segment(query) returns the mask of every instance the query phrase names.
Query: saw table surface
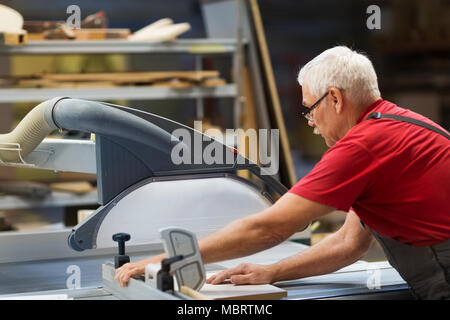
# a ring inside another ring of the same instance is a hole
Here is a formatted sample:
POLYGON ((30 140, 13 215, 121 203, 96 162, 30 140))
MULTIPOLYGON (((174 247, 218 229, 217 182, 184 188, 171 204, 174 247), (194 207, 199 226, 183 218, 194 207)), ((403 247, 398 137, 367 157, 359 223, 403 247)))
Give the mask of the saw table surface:
MULTIPOLYGON (((4 298, 8 296, 18 298, 24 296, 33 298, 37 295, 48 299, 66 297, 70 299, 118 299, 102 288, 102 264, 106 262, 112 262, 114 258, 109 255, 87 257, 0 264, 0 293, 4 298), (78 266, 80 273, 80 288, 68 289, 70 275, 69 266, 78 266)), ((373 298, 379 297, 408 299, 411 297, 407 290, 407 285, 395 270, 386 262, 370 263, 358 262, 334 273, 290 281, 276 283, 277 290, 281 289, 287 291, 287 296, 281 299, 325 299, 366 297, 373 298)), ((304 250, 309 246, 288 242, 278 246, 251 256, 204 266, 208 273, 215 272, 235 266, 242 262, 269 264, 304 250)), ((150 253, 130 253, 131 261, 135 261, 148 257, 150 253)), ((245 286, 235 286, 238 291, 245 290, 245 286)))

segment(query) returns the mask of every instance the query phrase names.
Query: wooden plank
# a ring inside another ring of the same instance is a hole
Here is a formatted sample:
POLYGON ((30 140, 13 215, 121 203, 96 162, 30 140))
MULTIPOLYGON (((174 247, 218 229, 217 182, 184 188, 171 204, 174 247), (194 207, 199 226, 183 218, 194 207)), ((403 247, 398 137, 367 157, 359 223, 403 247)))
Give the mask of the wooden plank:
POLYGON ((69 193, 81 194, 93 191, 95 189, 89 182, 85 181, 78 181, 76 182, 63 182, 51 183, 50 186, 51 189, 56 191, 71 192, 69 193))
POLYGON ((293 186, 297 181, 290 151, 289 143, 280 103, 276 86, 268 49, 264 33, 262 21, 258 5, 256 0, 250 0, 250 7, 258 43, 258 47, 261 55, 266 84, 269 90, 270 100, 269 107, 274 117, 274 121, 273 125, 280 130, 280 173, 284 184, 291 184, 286 187, 293 186))
POLYGON ((1 32, 0 35, 0 45, 6 45, 10 46, 23 45, 27 42, 27 32, 25 31, 22 31, 13 33, 7 32, 1 32))
POLYGON ((127 39, 131 33, 130 29, 122 28, 123 29, 117 28, 83 28, 81 29, 76 29, 72 31, 75 33, 75 40, 94 40, 115 39, 127 39))
POLYGON ((46 40, 44 34, 42 33, 28 33, 28 40, 33 41, 35 41, 46 40))
POLYGON ((205 295, 195 290, 185 286, 183 286, 180 288, 180 292, 194 299, 199 300, 212 300, 212 299, 205 295))
MULTIPOLYGON (((204 284, 202 288, 199 291, 199 299, 204 296, 204 299, 219 300, 235 300, 280 299, 287 296, 286 290, 277 287, 270 284, 252 285, 234 285, 228 280, 221 284, 216 285, 210 284, 204 284)), ((207 273, 206 278, 208 278, 221 271, 211 271, 207 273)))
POLYGON ((282 289, 269 284, 257 285, 236 285, 229 283, 216 285, 210 284, 205 284, 199 292, 203 296, 213 300, 255 300, 276 299, 280 299, 287 296, 287 292, 282 289))
MULTIPOLYGON (((102 88, 116 87, 129 85, 131 84, 123 83, 122 84, 104 81, 75 82, 61 82, 42 80, 22 80, 19 84, 20 87, 29 88, 91 88, 95 87, 102 88)), ((191 88, 196 86, 207 87, 216 87, 221 86, 226 84, 225 80, 221 79, 214 79, 214 81, 202 81, 201 83, 197 83, 176 79, 165 81, 159 81, 151 83, 141 83, 149 86, 156 87, 184 88, 191 88)))
MULTIPOLYGON (((243 94, 245 98, 244 111, 243 109, 241 120, 242 126, 245 132, 249 129, 253 129, 257 131, 259 130, 256 114, 255 104, 253 95, 251 78, 248 67, 244 67, 242 71, 242 80, 243 94)), ((239 135, 238 150, 239 152, 250 160, 255 163, 260 164, 258 157, 259 144, 257 147, 257 155, 250 155, 250 146, 247 139, 245 139, 245 135, 241 134, 239 135)), ((246 179, 250 179, 250 173, 247 171, 239 171, 238 175, 246 179)))
POLYGON ((206 78, 201 81, 201 86, 206 87, 216 87, 226 85, 226 83, 225 79, 221 78, 206 78))
POLYGON ((14 86, 32 88, 67 88, 90 87, 114 87, 126 85, 133 85, 137 84, 169 87, 174 88, 186 88, 195 86, 212 87, 224 86, 227 82, 222 78, 218 77, 219 71, 171 71, 169 72, 134 72, 112 73, 67 74, 47 74, 0 79, 0 84, 7 86, 14 86))
POLYGON ((46 40, 69 39, 74 41, 81 40, 79 41, 90 40, 123 39, 127 39, 131 33, 130 29, 105 29, 101 28, 83 29, 68 29, 64 30, 60 27, 61 28, 51 29, 41 33, 29 33, 29 40, 46 40))
POLYGON ((194 86, 195 85, 191 82, 178 79, 173 79, 164 81, 159 81, 152 83, 153 88, 154 87, 167 87, 179 89, 182 88, 189 88, 194 86))
POLYGON ((140 82, 151 82, 159 80, 166 80, 175 78, 192 81, 201 81, 207 78, 219 77, 219 71, 212 71, 173 71, 151 72, 131 72, 109 73, 102 73, 58 74, 45 74, 41 75, 42 79, 57 81, 98 81, 127 82, 133 83, 140 82))
POLYGON ((18 81, 17 86, 23 88, 82 88, 87 87, 91 88, 96 87, 102 88, 113 87, 117 87, 118 84, 108 81, 98 81, 78 82, 56 81, 44 79, 29 79, 23 80, 18 81))

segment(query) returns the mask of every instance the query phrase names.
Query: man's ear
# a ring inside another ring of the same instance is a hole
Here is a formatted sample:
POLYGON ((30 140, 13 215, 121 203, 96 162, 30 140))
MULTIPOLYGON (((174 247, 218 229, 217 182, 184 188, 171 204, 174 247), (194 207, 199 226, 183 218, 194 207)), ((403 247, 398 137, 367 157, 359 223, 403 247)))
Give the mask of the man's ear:
POLYGON ((343 112, 343 98, 342 91, 339 89, 335 87, 333 87, 328 90, 330 90, 330 94, 331 102, 333 105, 335 109, 337 114, 339 114, 343 112))

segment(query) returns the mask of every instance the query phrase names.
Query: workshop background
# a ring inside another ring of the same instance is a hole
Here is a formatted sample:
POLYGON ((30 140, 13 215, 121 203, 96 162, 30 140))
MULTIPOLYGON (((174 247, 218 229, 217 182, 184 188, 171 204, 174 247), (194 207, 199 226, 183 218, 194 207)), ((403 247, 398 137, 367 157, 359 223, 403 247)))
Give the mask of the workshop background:
MULTIPOLYGON (((309 172, 327 148, 320 136, 313 135, 305 120, 298 113, 301 97, 301 91, 296 79, 300 67, 325 49, 342 44, 367 53, 376 69, 383 98, 422 114, 448 129, 450 125, 450 18, 450 1, 440 0, 345 1, 321 0, 319 6, 316 0, 258 0, 259 6, 291 151, 296 178, 300 179, 309 172), (381 8, 381 30, 370 30, 366 25, 367 7, 374 4, 381 8)), ((134 0, 124 1, 101 0, 93 1, 57 0, 12 0, 0 2, 20 12, 25 20, 67 20, 66 7, 74 4, 80 6, 82 18, 103 10, 110 28, 128 28, 133 32, 159 19, 169 17, 177 23, 188 22, 192 29, 180 35, 179 39, 192 38, 203 38, 207 36, 199 2, 195 0, 134 0)), ((92 210, 97 206, 94 198, 87 197, 84 204, 68 204, 61 201, 53 203, 23 200, 20 196, 9 197, 6 181, 29 181, 50 184, 58 191, 58 182, 77 182, 71 192, 91 194, 95 188, 95 176, 40 171, 36 170, 0 167, 0 177, 3 181, 4 193, 0 198, 0 230, 39 230, 74 225, 74 217, 81 209, 92 210)), ((192 57, 142 54, 78 55, 54 55, 50 54, 37 56, 25 55, 0 56, 0 76, 22 76, 43 73, 119 72, 126 71, 192 69, 196 62, 192 57)), ((121 99, 112 102, 148 111, 190 125, 198 117, 195 100, 133 100, 121 99)), ((203 120, 222 129, 232 127, 233 117, 227 110, 229 102, 216 99, 205 99, 203 120)), ((0 133, 9 132, 36 103, 13 102, 1 104, 0 133)), ((312 244, 340 227, 345 217, 342 212, 334 212, 313 225, 312 244)), ((216 60, 204 58, 202 67, 206 69, 219 68, 230 63, 225 58, 216 60)), ((384 259, 381 249, 375 244, 365 259, 371 261, 384 259)), ((231 75, 222 75, 228 82, 231 75)))

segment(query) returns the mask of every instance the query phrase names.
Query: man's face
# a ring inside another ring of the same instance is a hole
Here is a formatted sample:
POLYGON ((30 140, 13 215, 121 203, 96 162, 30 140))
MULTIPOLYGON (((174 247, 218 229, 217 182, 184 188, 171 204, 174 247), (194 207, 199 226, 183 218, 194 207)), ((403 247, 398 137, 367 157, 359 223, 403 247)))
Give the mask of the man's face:
MULTIPOLYGON (((328 147, 332 147, 340 138, 338 134, 338 118, 336 112, 335 106, 336 102, 332 94, 328 94, 314 109, 312 112, 313 121, 308 121, 308 125, 314 128, 314 133, 319 134, 323 137, 328 147)), ((317 97, 311 94, 306 83, 302 85, 303 105, 309 107, 313 105, 321 96, 317 97)), ((325 92, 321 94, 325 94, 325 92)))

